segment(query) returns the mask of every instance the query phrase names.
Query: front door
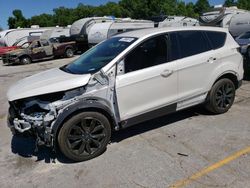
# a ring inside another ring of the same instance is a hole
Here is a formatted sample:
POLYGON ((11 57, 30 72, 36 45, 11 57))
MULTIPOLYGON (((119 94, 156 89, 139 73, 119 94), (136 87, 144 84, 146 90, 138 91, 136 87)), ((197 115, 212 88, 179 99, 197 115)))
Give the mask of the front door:
POLYGON ((33 60, 37 60, 45 58, 46 56, 44 49, 40 42, 41 41, 34 41, 33 43, 32 41, 31 48, 31 56, 33 60))
MULTIPOLYGON (((175 110, 175 105, 177 98, 177 83, 176 62, 169 62, 168 53, 168 35, 166 34, 149 39, 138 46, 127 55, 122 62, 124 65, 124 71, 118 70, 118 74, 116 78, 116 92, 120 117, 122 121, 134 118, 152 112, 152 115, 156 115, 157 110, 161 109, 170 110, 170 111, 175 110), (171 106, 174 108, 165 108, 171 106)), ((144 117, 149 119, 148 117, 144 117)))

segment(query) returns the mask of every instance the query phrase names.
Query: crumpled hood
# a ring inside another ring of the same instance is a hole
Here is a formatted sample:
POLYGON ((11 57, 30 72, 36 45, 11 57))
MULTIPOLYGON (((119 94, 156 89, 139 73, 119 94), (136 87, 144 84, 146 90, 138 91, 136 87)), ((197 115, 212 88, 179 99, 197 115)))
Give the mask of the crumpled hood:
POLYGON ((8 100, 12 101, 24 98, 46 94, 52 93, 69 90, 72 89, 86 85, 91 77, 91 74, 80 75, 72 74, 63 71, 58 68, 57 68, 42 72, 26 78, 19 81, 15 84, 11 86, 7 94, 8 100))
POLYGON ((13 55, 17 55, 22 54, 26 52, 26 49, 17 49, 10 51, 5 54, 13 55))

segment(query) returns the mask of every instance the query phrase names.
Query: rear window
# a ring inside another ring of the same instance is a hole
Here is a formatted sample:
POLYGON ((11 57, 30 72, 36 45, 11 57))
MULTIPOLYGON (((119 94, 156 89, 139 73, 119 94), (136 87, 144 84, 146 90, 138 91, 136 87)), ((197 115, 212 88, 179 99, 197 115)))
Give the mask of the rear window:
POLYGON ((217 49, 223 47, 225 43, 226 39, 226 33, 222 32, 207 31, 204 33, 206 33, 208 37, 211 42, 211 44, 213 48, 213 49, 217 49))
POLYGON ((183 58, 194 55, 198 54, 211 50, 211 48, 208 41, 205 36, 204 38, 203 32, 199 31, 181 31, 176 33, 179 41, 181 57, 183 58))

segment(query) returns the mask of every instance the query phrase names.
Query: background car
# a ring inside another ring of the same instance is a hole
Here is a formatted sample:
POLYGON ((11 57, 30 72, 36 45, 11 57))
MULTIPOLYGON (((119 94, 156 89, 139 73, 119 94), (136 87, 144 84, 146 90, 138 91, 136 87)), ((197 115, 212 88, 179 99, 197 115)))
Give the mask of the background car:
POLYGON ((62 56, 69 57, 67 58, 73 57, 75 49, 75 42, 56 43, 52 43, 49 41, 45 39, 38 39, 40 40, 35 40, 29 45, 14 51, 8 52, 3 55, 2 58, 4 64, 30 64, 30 63, 35 61, 51 59, 55 57, 59 57, 62 56))
POLYGON ((246 57, 250 57, 250 31, 247 32, 242 34, 238 37, 235 39, 237 43, 241 46, 241 52, 242 54, 248 56, 246 57))

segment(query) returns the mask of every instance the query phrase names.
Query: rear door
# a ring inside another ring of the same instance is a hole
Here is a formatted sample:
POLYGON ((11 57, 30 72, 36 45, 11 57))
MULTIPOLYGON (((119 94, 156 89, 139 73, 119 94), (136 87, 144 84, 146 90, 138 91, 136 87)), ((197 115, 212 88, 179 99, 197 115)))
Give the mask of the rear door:
MULTIPOLYGON (((147 40, 138 46, 127 55, 123 61, 119 62, 124 64, 124 73, 117 74, 116 81, 116 91, 119 111, 121 120, 129 120, 139 122, 153 117, 176 110, 177 90, 177 83, 176 62, 169 62, 168 55, 168 34, 163 35, 154 37, 147 40)), ((120 71, 119 65, 117 70, 122 72, 122 67, 120 71)))
POLYGON ((178 47, 179 53, 179 59, 177 63, 178 73, 178 85, 179 99, 178 108, 183 108, 189 106, 193 104, 198 103, 205 99, 207 91, 207 87, 214 70, 219 66, 220 58, 221 54, 214 50, 205 32, 203 31, 180 31, 172 34, 177 38, 178 47))

